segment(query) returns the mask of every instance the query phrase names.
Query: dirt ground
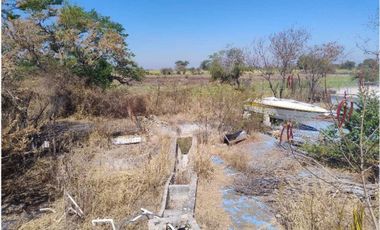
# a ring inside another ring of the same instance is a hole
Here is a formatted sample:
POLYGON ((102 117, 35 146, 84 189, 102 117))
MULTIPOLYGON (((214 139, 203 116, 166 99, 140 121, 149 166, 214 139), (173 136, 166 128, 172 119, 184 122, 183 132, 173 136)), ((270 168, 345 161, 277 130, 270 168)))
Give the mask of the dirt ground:
MULTIPOLYGON (((337 188, 338 181, 346 183, 359 183, 356 175, 345 171, 322 167, 294 154, 288 149, 279 146, 276 139, 266 134, 260 133, 253 133, 248 139, 233 146, 228 146, 221 142, 220 134, 215 130, 209 130, 211 133, 208 144, 201 147, 206 160, 214 162, 207 167, 208 176, 199 178, 196 198, 195 217, 202 229, 280 229, 284 228, 302 229, 312 223, 320 224, 326 227, 337 226, 336 221, 326 214, 332 211, 342 213, 342 219, 351 220, 352 210, 356 203, 358 198, 352 195, 353 191, 342 192, 342 187, 337 188), (320 199, 319 203, 313 205, 320 210, 310 214, 308 208, 310 200, 320 199), (334 209, 328 208, 328 203, 339 202, 350 204, 342 208, 337 204, 334 209), (319 220, 309 219, 313 215, 317 215, 319 220), (298 223, 293 221, 298 218, 298 223)), ((156 187, 151 194, 133 198, 135 203, 132 207, 127 207, 121 203, 117 206, 129 211, 128 217, 137 212, 139 207, 150 208, 156 212, 161 198, 160 192, 165 178, 159 178, 155 181, 143 181, 147 178, 140 175, 141 167, 145 167, 153 173, 158 170, 146 164, 156 157, 162 149, 160 136, 169 136, 176 135, 179 126, 190 131, 200 126, 182 119, 172 117, 166 122, 157 118, 143 120, 146 131, 143 143, 136 145, 122 145, 102 144, 98 141, 92 142, 96 147, 90 162, 82 161, 84 170, 89 169, 89 163, 94 167, 99 167, 114 175, 118 174, 127 176, 130 181, 136 180, 142 183, 150 183, 156 187), (130 175, 136 175, 135 179, 130 175), (128 209, 133 208, 134 212, 128 209)), ((24 230, 33 225, 37 229, 43 226, 48 226, 52 223, 56 224, 60 217, 57 212, 39 215, 24 226, 24 230)), ((62 198, 49 205, 57 210, 61 210, 62 198)), ((109 125, 120 128, 124 121, 119 121, 109 125)), ((112 190, 108 189, 101 196, 112 196, 112 190)), ((107 201, 123 201, 122 194, 119 194, 121 198, 107 201)), ((347 220, 341 226, 345 228, 349 227, 347 220)), ((127 122, 124 129, 127 130, 132 124, 127 122)), ((118 221, 124 215, 117 213, 118 221)), ((124 188, 117 188, 130 190, 128 186, 124 188)), ((100 136, 96 138, 105 139, 100 136)))

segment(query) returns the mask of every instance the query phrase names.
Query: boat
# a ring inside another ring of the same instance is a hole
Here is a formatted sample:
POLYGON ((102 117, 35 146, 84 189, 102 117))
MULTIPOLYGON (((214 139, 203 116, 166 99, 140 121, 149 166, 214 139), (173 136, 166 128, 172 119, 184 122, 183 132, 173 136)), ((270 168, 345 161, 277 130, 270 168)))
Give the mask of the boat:
POLYGON ((266 98, 251 100, 247 101, 244 107, 244 111, 261 113, 277 119, 295 121, 299 122, 306 121, 320 117, 325 117, 330 116, 331 112, 319 106, 290 99, 282 99, 274 97, 266 97, 266 98))

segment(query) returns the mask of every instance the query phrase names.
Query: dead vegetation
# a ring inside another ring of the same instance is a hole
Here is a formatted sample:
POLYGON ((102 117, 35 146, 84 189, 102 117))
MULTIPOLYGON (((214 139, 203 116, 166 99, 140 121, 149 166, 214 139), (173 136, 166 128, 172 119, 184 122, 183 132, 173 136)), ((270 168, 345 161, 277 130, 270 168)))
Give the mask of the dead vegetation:
POLYGON ((363 215, 363 207, 360 201, 355 197, 340 193, 338 191, 335 193, 331 193, 326 184, 320 183, 310 188, 306 188, 304 192, 296 194, 293 196, 286 195, 284 191, 280 189, 276 202, 280 216, 279 221, 288 229, 371 229, 367 219, 363 215), (360 215, 362 216, 358 219, 354 217, 360 215))
MULTIPOLYGON (((91 220, 98 218, 112 218, 119 224, 136 214, 143 207, 153 211, 157 211, 161 200, 162 187, 166 180, 170 172, 169 167, 169 146, 170 142, 169 138, 164 137, 161 141, 161 149, 158 154, 143 163, 139 167, 128 170, 111 171, 93 161, 95 155, 99 153, 98 149, 84 148, 64 157, 62 164, 61 178, 64 191, 72 195, 72 196, 84 212, 84 218, 69 215, 59 222, 62 228, 81 229, 91 229, 91 220)), ((57 219, 57 215, 63 214, 61 208, 56 210, 58 214, 54 215, 50 214, 45 214, 40 218, 27 223, 23 227, 26 229, 40 229, 48 223, 57 219)), ((146 223, 143 222, 136 228, 143 229, 146 223)), ((62 197, 60 200, 53 204, 53 208, 61 203, 62 197)))
POLYGON ((209 154, 208 150, 207 145, 202 145, 198 146, 198 151, 195 152, 193 158, 194 160, 193 165, 194 169, 200 179, 208 181, 211 180, 213 176, 215 169, 213 164, 212 164, 210 152, 209 154))
POLYGON ((249 169, 250 158, 248 154, 238 149, 231 148, 227 148, 219 152, 219 154, 226 163, 227 165, 240 172, 247 172, 249 169))
POLYGON ((202 229, 225 229, 230 225, 231 221, 223 206, 222 195, 222 188, 226 186, 230 183, 229 179, 224 175, 223 167, 212 164, 211 159, 211 155, 208 150, 207 146, 200 146, 200 151, 197 152, 195 158, 195 169, 199 176, 197 191, 195 215, 197 221, 202 229))

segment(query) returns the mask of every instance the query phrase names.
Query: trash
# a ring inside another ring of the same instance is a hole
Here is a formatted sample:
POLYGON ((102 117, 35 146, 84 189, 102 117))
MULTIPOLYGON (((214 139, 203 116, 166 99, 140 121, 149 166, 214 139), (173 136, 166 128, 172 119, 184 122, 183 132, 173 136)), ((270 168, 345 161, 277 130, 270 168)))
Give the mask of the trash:
POLYGON ((44 149, 46 149, 50 147, 50 142, 48 141, 44 141, 42 147, 44 149))
POLYGON ((47 211, 55 213, 57 212, 53 209, 51 208, 40 208, 39 211, 43 212, 47 212, 47 211))
POLYGON ((227 143, 228 145, 235 144, 246 139, 247 138, 247 134, 244 130, 240 130, 240 131, 230 134, 225 134, 224 137, 224 143, 227 143))
POLYGON ((82 217, 84 214, 80 207, 79 206, 74 200, 67 192, 66 194, 67 196, 71 202, 75 207, 75 209, 71 208, 72 211, 79 216, 82 217))
POLYGON ((123 226, 124 226, 137 221, 138 220, 142 217, 147 217, 147 219, 151 219, 155 218, 156 219, 160 217, 158 216, 152 212, 146 209, 142 208, 141 209, 141 214, 139 214, 131 219, 126 219, 120 222, 118 230, 119 229, 124 229, 123 226))
POLYGON ((168 223, 167 226, 170 230, 176 230, 176 229, 172 224, 168 223))
POLYGON ((94 219, 96 220, 92 220, 92 225, 94 226, 99 223, 110 223, 111 225, 113 230, 117 230, 116 229, 113 219, 94 219))
POLYGON ((139 143, 142 142, 142 137, 138 136, 117 136, 119 137, 112 138, 112 143, 116 145, 133 144, 139 143))

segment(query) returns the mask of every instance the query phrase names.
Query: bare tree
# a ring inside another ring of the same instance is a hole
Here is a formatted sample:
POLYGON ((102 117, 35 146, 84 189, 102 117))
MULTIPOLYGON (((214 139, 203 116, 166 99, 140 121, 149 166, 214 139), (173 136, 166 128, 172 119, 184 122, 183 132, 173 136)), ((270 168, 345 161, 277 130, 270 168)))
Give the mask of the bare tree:
POLYGON ((307 42, 310 36, 306 30, 292 28, 273 34, 269 37, 269 44, 266 44, 264 40, 258 40, 254 42, 250 59, 253 66, 260 70, 265 80, 267 80, 274 96, 282 98, 285 89, 287 74, 290 74, 296 66, 296 62, 302 53, 307 42), (281 78, 279 82, 274 83, 273 77, 276 72, 279 72, 281 78))
POLYGON ((285 87, 286 79, 286 75, 291 73, 294 68, 299 57, 302 53, 305 46, 310 36, 306 30, 302 29, 297 29, 291 28, 286 30, 276 33, 270 36, 270 52, 272 53, 274 60, 277 65, 278 71, 280 72, 281 80, 279 92, 279 97, 282 98, 285 87))
MULTIPOLYGON (((361 38, 361 41, 356 43, 356 45, 364 54, 372 56, 374 56, 376 59, 378 63, 379 61, 380 50, 378 45, 377 44, 376 49, 371 49, 369 48, 369 44, 371 41, 371 39, 369 38, 361 38)), ((379 29, 379 9, 377 9, 375 14, 372 16, 370 18, 367 24, 367 28, 373 32, 374 32, 378 35, 375 36, 378 37, 379 29)))
POLYGON ((274 80, 273 78, 276 70, 276 66, 270 52, 268 52, 269 48, 264 39, 259 39, 255 41, 254 41, 252 45, 252 51, 246 54, 247 58, 246 57, 247 63, 248 65, 253 67, 257 70, 260 71, 260 75, 267 81, 272 92, 275 97, 279 96, 277 94, 279 83, 275 81, 274 80))
POLYGON ((343 47, 339 45, 335 42, 332 42, 310 48, 308 52, 300 57, 298 61, 298 65, 302 70, 305 75, 308 82, 309 88, 309 101, 315 102, 316 98, 316 90, 319 83, 322 78, 325 78, 324 84, 325 89, 324 91, 326 97, 327 93, 327 73, 332 72, 334 67, 333 68, 333 63, 343 52, 343 47))

